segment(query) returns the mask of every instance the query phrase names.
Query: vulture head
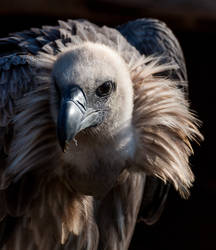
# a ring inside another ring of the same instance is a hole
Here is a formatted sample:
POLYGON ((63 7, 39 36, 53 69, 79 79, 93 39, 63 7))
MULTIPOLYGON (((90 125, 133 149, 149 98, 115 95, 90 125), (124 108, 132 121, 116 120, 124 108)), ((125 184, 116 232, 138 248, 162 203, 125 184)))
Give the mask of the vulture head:
POLYGON ((53 105, 52 112, 56 122, 58 140, 61 147, 64 152, 62 156, 64 161, 69 165, 73 165, 71 176, 76 176, 76 178, 72 178, 72 182, 76 189, 87 194, 94 194, 103 193, 112 187, 118 176, 125 166, 125 161, 133 156, 135 148, 132 123, 133 99, 133 88, 128 67, 124 61, 115 51, 104 45, 89 43, 85 43, 60 54, 54 64, 52 74, 52 95, 53 105), (115 148, 116 153, 114 154, 113 148, 115 148), (106 159, 109 159, 108 164, 106 159))
MULTIPOLYGON (((117 128, 131 121, 133 105, 133 93, 132 84, 127 66, 121 57, 111 49, 105 46, 91 43, 89 43, 76 47, 62 54, 57 60, 53 68, 54 87, 58 96, 57 98, 60 104, 58 118, 58 135, 61 147, 65 149, 65 143, 69 143, 80 131, 84 130, 88 132, 87 128, 96 127, 96 131, 101 135, 101 140, 113 137, 117 128)), ((91 129, 91 130, 94 135, 94 129, 91 129)))

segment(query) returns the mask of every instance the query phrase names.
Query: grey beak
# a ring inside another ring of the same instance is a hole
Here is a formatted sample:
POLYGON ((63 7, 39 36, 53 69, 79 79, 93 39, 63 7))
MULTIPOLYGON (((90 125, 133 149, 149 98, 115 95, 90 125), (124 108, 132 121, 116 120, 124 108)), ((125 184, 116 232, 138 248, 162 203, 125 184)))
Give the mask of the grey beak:
POLYGON ((87 103, 85 95, 81 88, 76 85, 73 85, 63 93, 60 107, 58 116, 57 129, 57 134, 60 145, 64 152, 65 144, 70 142, 76 135, 77 133, 86 128, 97 125, 97 116, 98 116, 97 112, 93 112, 87 108, 87 103))

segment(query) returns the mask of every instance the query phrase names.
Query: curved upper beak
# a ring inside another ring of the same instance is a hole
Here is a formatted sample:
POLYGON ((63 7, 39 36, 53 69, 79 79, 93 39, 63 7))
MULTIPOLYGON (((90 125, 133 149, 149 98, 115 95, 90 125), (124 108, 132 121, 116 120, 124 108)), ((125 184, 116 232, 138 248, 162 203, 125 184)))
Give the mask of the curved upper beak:
POLYGON ((57 128, 57 134, 60 145, 63 151, 65 150, 65 145, 71 141, 76 135, 78 133, 85 128, 97 125, 98 116, 98 112, 91 109, 87 107, 87 102, 86 97, 82 89, 78 85, 74 85, 64 91, 61 101, 58 117, 57 128))

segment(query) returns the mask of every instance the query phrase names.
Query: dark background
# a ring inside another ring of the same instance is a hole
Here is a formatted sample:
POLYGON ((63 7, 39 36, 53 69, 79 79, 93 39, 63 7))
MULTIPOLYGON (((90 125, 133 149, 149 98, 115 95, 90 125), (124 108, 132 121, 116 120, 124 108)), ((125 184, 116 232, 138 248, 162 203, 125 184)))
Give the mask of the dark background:
POLYGON ((195 145, 195 154, 191 159, 191 165, 196 177, 196 181, 191 191, 191 196, 188 201, 182 200, 174 190, 171 190, 165 209, 160 219, 155 225, 147 226, 140 222, 137 225, 131 245, 131 250, 153 250, 157 249, 164 250, 216 250, 216 200, 215 153, 215 104, 216 96, 214 88, 216 84, 216 0, 98 0, 51 0, 12 0, 6 1, 0 0, 0 37, 6 36, 10 32, 18 31, 32 27, 39 27, 46 24, 52 25, 56 25, 58 19, 68 19, 85 18, 100 25, 115 26, 136 18, 145 17, 149 17, 158 18, 166 22, 173 31, 179 40, 184 52, 186 61, 189 79, 189 91, 192 109, 196 111, 199 117, 203 122, 201 130, 205 137, 205 141, 199 147, 195 145))

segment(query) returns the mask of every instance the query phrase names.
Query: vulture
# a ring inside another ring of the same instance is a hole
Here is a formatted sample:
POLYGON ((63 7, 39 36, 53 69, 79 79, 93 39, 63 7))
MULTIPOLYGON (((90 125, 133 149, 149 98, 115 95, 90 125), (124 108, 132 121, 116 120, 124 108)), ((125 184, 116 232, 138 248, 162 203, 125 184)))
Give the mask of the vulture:
POLYGON ((200 122, 189 106, 187 90, 187 74, 182 50, 177 40, 169 28, 161 21, 146 18, 128 22, 115 28, 101 27, 82 19, 78 20, 59 21, 57 26, 45 26, 11 34, 7 37, 0 40, 0 249, 5 250, 124 250, 128 249, 136 223, 139 211, 146 225, 157 221, 162 211, 171 184, 186 199, 189 195, 189 190, 194 180, 194 176, 189 165, 189 157, 193 152, 191 141, 199 142, 203 137, 198 129, 200 122))

